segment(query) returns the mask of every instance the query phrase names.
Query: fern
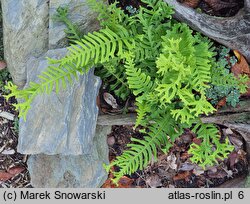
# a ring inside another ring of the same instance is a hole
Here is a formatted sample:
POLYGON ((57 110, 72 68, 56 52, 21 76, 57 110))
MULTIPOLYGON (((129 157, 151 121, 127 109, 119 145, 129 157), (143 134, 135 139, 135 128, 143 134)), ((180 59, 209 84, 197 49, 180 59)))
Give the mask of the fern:
POLYGON ((128 144, 129 149, 124 151, 122 155, 117 157, 115 161, 109 165, 105 166, 105 168, 108 172, 112 166, 116 165, 120 167, 120 172, 113 172, 115 177, 113 180, 115 184, 123 175, 128 174, 133 174, 136 170, 145 168, 151 160, 157 158, 157 147, 159 148, 166 145, 171 141, 174 141, 176 137, 177 137, 183 132, 180 130, 174 129, 175 125, 175 122, 171 116, 165 114, 164 117, 160 118, 148 127, 150 130, 144 138, 144 140, 141 140, 134 138, 131 139, 133 143, 128 144), (170 141, 168 139, 167 135, 170 135, 170 141))
POLYGON ((51 18, 55 21, 56 21, 64 23, 67 27, 68 28, 63 31, 67 34, 67 37, 71 43, 75 41, 76 40, 81 40, 82 35, 77 25, 73 24, 68 18, 68 6, 64 6, 66 7, 60 7, 56 10, 56 14, 51 18))
POLYGON ((193 131, 197 134, 197 138, 202 139, 202 141, 200 145, 193 143, 190 148, 189 153, 193 155, 190 160, 195 163, 198 164, 205 169, 208 166, 214 165, 214 163, 218 163, 218 160, 222 160, 227 157, 229 153, 233 151, 234 147, 230 145, 228 139, 226 139, 225 143, 221 143, 220 140, 220 136, 218 130, 214 125, 210 124, 204 124, 198 123, 193 129, 193 131))
POLYGON ((125 75, 123 64, 122 66, 121 61, 119 58, 115 58, 107 62, 100 66, 95 68, 95 74, 101 77, 105 85, 109 90, 114 91, 115 95, 119 97, 123 100, 126 100, 129 95, 130 95, 131 91, 130 91, 128 83, 127 84, 126 73, 125 75))
POLYGON ((60 86, 66 87, 68 83, 70 84, 75 77, 77 80, 78 73, 82 74, 87 72, 95 64, 100 63, 104 63, 108 61, 116 56, 122 56, 126 49, 132 49, 134 45, 133 38, 129 36, 127 31, 122 28, 118 34, 107 28, 101 30, 98 32, 90 33, 82 38, 81 41, 76 41, 77 45, 73 45, 69 48, 70 54, 61 59, 57 60, 53 59, 48 59, 50 64, 46 70, 42 74, 38 76, 41 82, 37 83, 31 82, 28 88, 23 90, 16 89, 19 88, 11 83, 10 82, 6 88, 10 90, 11 94, 7 96, 7 99, 12 96, 14 96, 21 101, 23 100, 25 101, 20 103, 15 105, 20 111, 18 116, 26 118, 27 111, 29 110, 31 102, 32 102, 36 95, 43 93, 50 94, 54 88, 58 92, 60 86))

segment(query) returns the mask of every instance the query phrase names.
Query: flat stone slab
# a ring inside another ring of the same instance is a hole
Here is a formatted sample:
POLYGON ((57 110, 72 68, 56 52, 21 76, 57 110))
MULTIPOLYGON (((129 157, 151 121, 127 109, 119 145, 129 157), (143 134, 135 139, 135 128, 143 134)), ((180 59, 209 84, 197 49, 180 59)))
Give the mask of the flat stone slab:
MULTIPOLYGON (((93 138, 95 134, 96 124, 98 113, 98 108, 96 104, 96 100, 101 82, 99 77, 94 76, 93 69, 89 73, 79 76, 79 81, 75 80, 73 85, 68 86, 66 90, 61 90, 59 94, 56 94, 54 90, 50 95, 44 94, 38 95, 31 104, 31 108, 28 112, 26 122, 22 119, 20 119, 19 141, 17 151, 23 154, 39 154, 41 153, 49 155, 61 154, 64 155, 72 155, 89 154, 93 145, 93 138)), ((30 59, 27 65, 31 68, 28 71, 28 81, 38 81, 37 75, 41 73, 48 65, 45 56, 50 58, 59 59, 67 53, 67 48, 61 49, 49 50, 44 57, 30 59)))
POLYGON ((103 167, 103 163, 108 164, 108 148, 106 144, 106 140, 107 136, 111 131, 111 126, 97 126, 97 130, 94 139, 94 144, 92 148, 91 154, 87 155, 70 156, 54 155, 50 155, 52 156, 41 154, 35 155, 31 155, 28 160, 28 168, 31 178, 31 183, 33 187, 40 188, 85 188, 100 187, 104 182, 107 178, 107 173, 103 167))

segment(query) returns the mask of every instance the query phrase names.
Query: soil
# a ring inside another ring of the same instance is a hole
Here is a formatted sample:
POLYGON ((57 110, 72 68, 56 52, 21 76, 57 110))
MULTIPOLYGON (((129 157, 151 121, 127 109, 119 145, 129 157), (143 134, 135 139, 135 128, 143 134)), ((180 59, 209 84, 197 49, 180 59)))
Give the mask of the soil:
MULTIPOLYGON (((206 188, 217 187, 227 181, 238 178, 238 177, 247 176, 247 172, 248 166, 244 142, 240 135, 225 127, 220 126, 221 134, 222 139, 224 136, 223 132, 231 133, 229 137, 231 143, 235 146, 235 150, 223 161, 218 161, 218 164, 204 169, 192 163, 190 160, 191 155, 188 154, 188 150, 192 142, 199 142, 195 134, 188 129, 176 140, 173 146, 167 154, 165 154, 158 150, 158 160, 152 161, 145 170, 136 172, 130 176, 128 175, 124 176, 120 181, 118 187, 111 183, 112 174, 110 174, 108 179, 103 186, 105 188, 115 187, 130 188, 206 188)), ((110 161, 121 155, 124 150, 127 149, 126 144, 130 142, 132 136, 138 139, 142 139, 143 135, 139 133, 139 129, 134 130, 132 126, 112 126, 112 133, 108 135, 107 141, 109 145, 109 157, 110 161)))

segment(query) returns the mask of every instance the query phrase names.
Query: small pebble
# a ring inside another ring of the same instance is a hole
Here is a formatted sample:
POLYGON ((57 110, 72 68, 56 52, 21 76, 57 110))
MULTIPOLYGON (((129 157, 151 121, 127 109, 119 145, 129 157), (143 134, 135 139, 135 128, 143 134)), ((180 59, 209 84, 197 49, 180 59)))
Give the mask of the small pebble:
POLYGON ((1 154, 6 155, 11 155, 15 154, 15 150, 11 149, 7 150, 5 150, 1 152, 1 154))
POLYGON ((115 144, 115 140, 114 136, 110 136, 112 137, 108 137, 107 142, 109 146, 113 146, 115 144))

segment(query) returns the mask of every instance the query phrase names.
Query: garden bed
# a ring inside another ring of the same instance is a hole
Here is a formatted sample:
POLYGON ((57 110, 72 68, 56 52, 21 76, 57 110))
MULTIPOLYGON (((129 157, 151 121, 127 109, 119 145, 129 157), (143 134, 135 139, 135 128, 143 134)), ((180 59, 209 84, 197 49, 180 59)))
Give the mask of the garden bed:
MULTIPOLYGON (((189 160, 190 155, 187 152, 189 146, 191 142, 198 142, 194 134, 188 130, 178 139, 176 140, 168 155, 158 151, 159 157, 157 162, 152 161, 146 169, 142 171, 138 171, 130 176, 126 175, 120 181, 118 187, 142 187, 140 188, 151 187, 179 187, 183 188, 188 187, 226 187, 230 188, 237 187, 244 187, 249 169, 250 147, 250 132, 244 132, 245 130, 241 126, 245 124, 249 128, 249 116, 250 112, 249 107, 249 99, 240 102, 240 104, 235 108, 223 108, 214 115, 202 118, 202 122, 212 122, 218 125, 223 139, 224 134, 228 134, 231 142, 235 147, 235 149, 226 160, 222 161, 215 165, 204 170, 196 165, 192 164, 189 160), (229 125, 233 128, 228 128, 229 125)), ((112 132, 107 139, 110 151, 109 156, 111 161, 122 153, 126 148, 126 144, 130 142, 131 136, 142 140, 142 136, 138 131, 138 127, 135 131, 132 126, 135 122, 136 116, 135 114, 118 115, 109 115, 100 115, 97 123, 102 126, 109 125, 113 125, 112 132)), ((112 174, 103 186, 104 187, 117 187, 111 182, 112 174)))

